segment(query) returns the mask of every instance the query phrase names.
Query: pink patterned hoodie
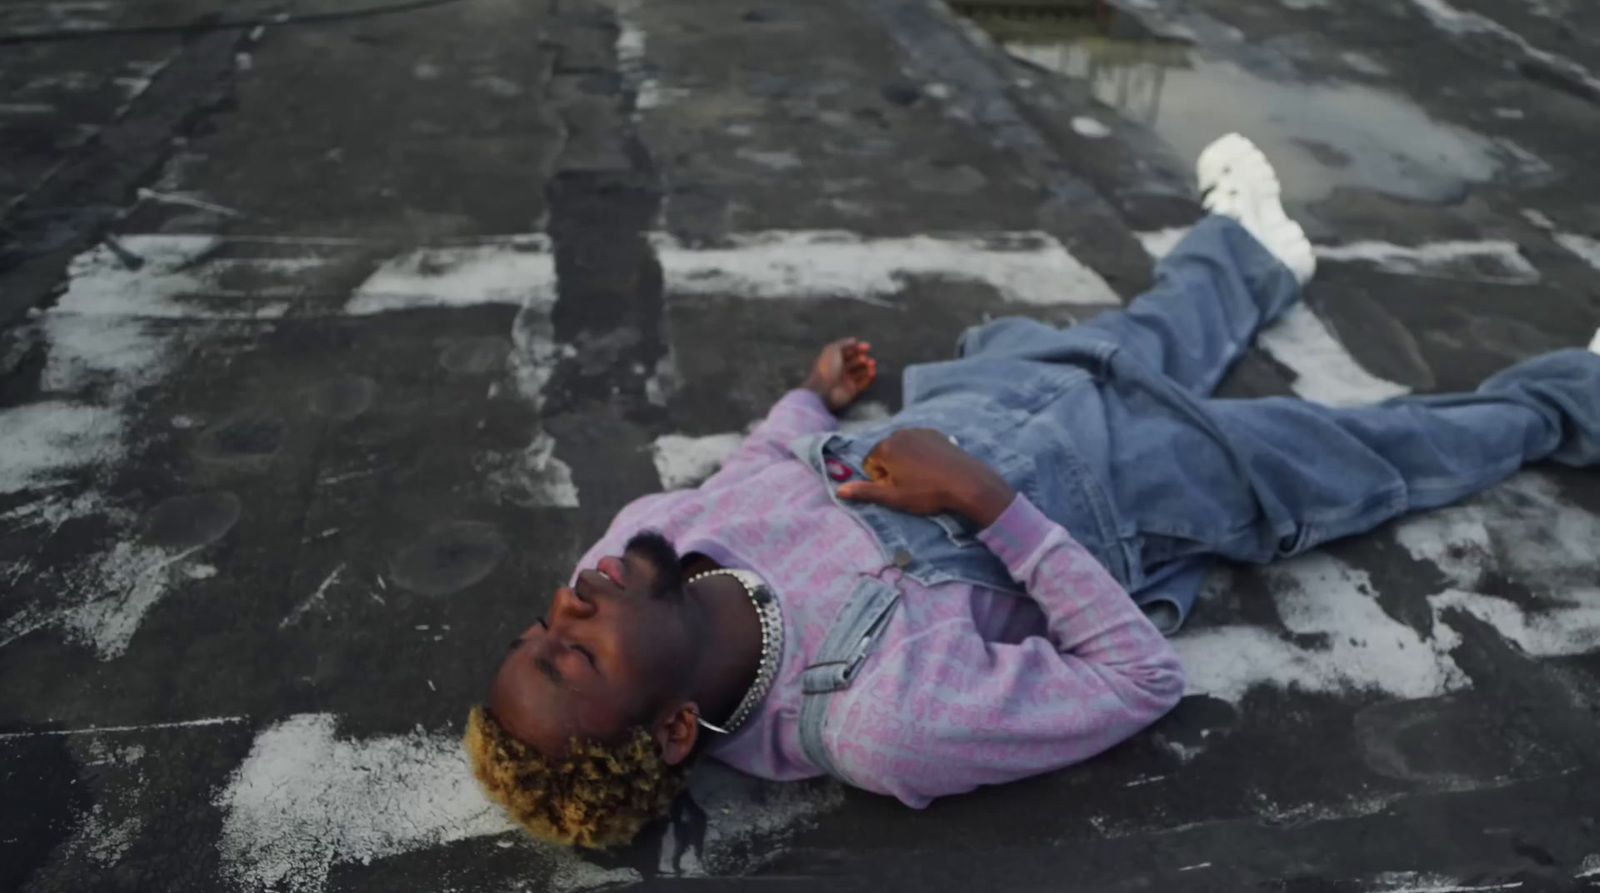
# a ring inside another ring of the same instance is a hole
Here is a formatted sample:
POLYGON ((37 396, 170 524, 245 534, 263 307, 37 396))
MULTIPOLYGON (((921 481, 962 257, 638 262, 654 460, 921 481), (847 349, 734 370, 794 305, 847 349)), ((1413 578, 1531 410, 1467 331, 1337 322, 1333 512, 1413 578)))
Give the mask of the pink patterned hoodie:
POLYGON ((896 586, 903 596, 880 641, 850 688, 832 694, 824 740, 832 759, 860 786, 921 808, 935 798, 1050 771, 1085 760, 1140 731, 1168 711, 1183 694, 1183 677, 1175 652, 1115 580, 1066 532, 1021 495, 979 539, 1003 561, 1028 598, 958 583, 926 587, 897 570, 864 527, 831 500, 830 484, 787 450, 796 437, 834 429, 838 422, 813 393, 798 389, 784 396, 715 475, 698 488, 645 496, 626 507, 578 566, 589 567, 602 555, 619 554, 626 539, 643 528, 660 530, 682 553, 701 552, 727 566, 755 570, 774 588, 783 609, 787 636, 782 668, 760 711, 730 739, 717 743, 712 755, 736 768, 767 779, 792 780, 823 774, 802 753, 798 724, 802 696, 800 677, 859 576, 869 574, 896 586))

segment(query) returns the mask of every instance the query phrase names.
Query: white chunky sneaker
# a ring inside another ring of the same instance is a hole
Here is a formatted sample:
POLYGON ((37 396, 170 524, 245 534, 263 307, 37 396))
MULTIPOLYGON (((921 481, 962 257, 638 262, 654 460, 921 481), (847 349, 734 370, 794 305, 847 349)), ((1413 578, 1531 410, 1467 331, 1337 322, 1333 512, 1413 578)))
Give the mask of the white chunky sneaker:
POLYGON ((1589 346, 1589 350, 1594 353, 1600 354, 1600 330, 1597 331, 1589 346))
POLYGON ((1251 141, 1237 133, 1231 133, 1211 143, 1200 155, 1196 167, 1203 204, 1210 212, 1234 218, 1271 253, 1293 272, 1299 282, 1305 284, 1315 272, 1316 262, 1314 251, 1302 228, 1287 216, 1280 201, 1280 185, 1275 172, 1265 156, 1251 141))

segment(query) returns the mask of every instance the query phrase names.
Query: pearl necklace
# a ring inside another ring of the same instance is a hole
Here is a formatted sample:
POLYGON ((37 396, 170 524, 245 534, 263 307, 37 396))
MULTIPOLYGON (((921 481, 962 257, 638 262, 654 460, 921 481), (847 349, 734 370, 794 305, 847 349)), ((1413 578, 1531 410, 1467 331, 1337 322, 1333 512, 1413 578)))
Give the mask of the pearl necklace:
POLYGON ((783 618, 774 593, 756 573, 750 571, 724 568, 702 572, 687 579, 686 586, 715 575, 729 576, 739 582, 756 609, 760 621, 762 638, 760 663, 754 681, 724 726, 715 725, 698 716, 698 724, 709 731, 731 736, 754 712, 771 688, 781 664, 784 635, 783 618))

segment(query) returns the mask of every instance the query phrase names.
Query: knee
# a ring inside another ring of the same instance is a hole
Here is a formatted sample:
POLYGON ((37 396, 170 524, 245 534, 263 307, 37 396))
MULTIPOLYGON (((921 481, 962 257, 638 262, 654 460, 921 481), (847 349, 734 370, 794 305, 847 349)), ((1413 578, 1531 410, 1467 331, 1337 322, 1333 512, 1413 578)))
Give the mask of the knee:
POLYGON ((956 348, 956 357, 966 357, 987 354, 1008 354, 1020 352, 1036 343, 1041 336, 1058 334, 1059 330, 1040 321, 1024 317, 1002 317, 964 330, 958 338, 956 348))

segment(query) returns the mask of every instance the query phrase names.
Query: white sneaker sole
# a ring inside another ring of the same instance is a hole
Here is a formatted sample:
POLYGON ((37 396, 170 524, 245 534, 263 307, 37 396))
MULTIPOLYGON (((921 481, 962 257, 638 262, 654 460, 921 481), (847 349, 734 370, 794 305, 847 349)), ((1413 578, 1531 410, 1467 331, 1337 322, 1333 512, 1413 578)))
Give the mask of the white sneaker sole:
POLYGON ((1592 353, 1600 354, 1600 330, 1597 331, 1588 348, 1592 353))
POLYGON ((1300 226, 1287 216, 1280 201, 1281 186, 1274 170, 1264 154, 1248 139, 1233 132, 1215 141, 1202 152, 1196 164, 1197 178, 1203 197, 1202 202, 1210 212, 1235 218, 1265 247, 1291 270, 1302 285, 1315 273, 1316 261, 1314 251, 1300 226))

